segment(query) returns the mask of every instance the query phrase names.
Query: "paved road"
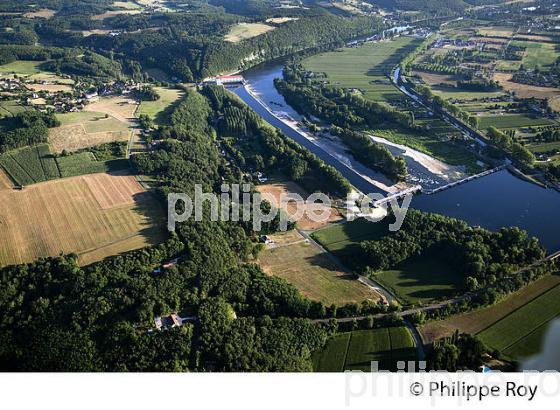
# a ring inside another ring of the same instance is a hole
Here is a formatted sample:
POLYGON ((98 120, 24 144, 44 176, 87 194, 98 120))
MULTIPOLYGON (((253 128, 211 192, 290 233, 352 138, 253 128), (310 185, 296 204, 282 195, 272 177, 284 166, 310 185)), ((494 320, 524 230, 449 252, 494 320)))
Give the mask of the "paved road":
MULTIPOLYGON (((447 306, 459 303, 467 298, 478 295, 476 294, 483 290, 475 292, 468 292, 462 295, 449 299, 443 301, 435 302, 431 304, 408 309, 398 312, 396 312, 398 316, 405 317, 422 312, 427 312, 440 309, 447 306)), ((548 261, 560 259, 560 251, 557 251, 534 263, 515 272, 513 276, 524 272, 528 270, 539 266, 548 261)), ((335 318, 338 323, 347 323, 352 321, 355 319, 359 320, 367 318, 367 314, 362 316, 353 317, 335 318)), ((393 313, 382 313, 373 315, 374 319, 379 319, 390 315, 393 313)), ((332 319, 318 319, 313 321, 318 323, 322 322, 326 323, 332 319)))

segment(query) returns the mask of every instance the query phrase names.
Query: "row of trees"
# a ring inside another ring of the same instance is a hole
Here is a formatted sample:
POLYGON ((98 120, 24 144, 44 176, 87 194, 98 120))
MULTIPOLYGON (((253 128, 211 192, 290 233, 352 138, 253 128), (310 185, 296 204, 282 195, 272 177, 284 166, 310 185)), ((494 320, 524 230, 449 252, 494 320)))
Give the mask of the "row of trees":
POLYGON ((330 129, 330 133, 339 137, 349 147, 352 154, 356 159, 365 165, 373 169, 381 172, 393 179, 399 181, 405 180, 408 173, 406 162, 403 157, 394 157, 386 147, 380 144, 374 143, 370 137, 358 131, 353 131, 349 129, 344 129, 333 125, 330 129))
POLYGON ((205 87, 203 92, 212 103, 213 112, 213 120, 217 125, 220 141, 227 150, 238 168, 248 168, 253 172, 257 171, 268 172, 272 169, 282 172, 291 179, 297 182, 310 191, 319 191, 337 196, 343 196, 352 190, 350 185, 335 168, 326 164, 316 156, 298 144, 282 135, 281 132, 271 127, 262 120, 247 106, 235 96, 226 92, 220 87, 205 87))
POLYGON ((496 128, 492 126, 488 128, 487 136, 495 145, 509 154, 516 160, 527 166, 531 166, 534 164, 535 158, 534 154, 521 144, 515 141, 515 139, 496 128))
POLYGON ((283 80, 277 79, 274 84, 286 99, 288 103, 301 113, 314 115, 342 128, 358 126, 380 127, 385 123, 395 123, 408 130, 415 130, 419 129, 414 123, 414 116, 409 112, 404 112, 393 108, 388 105, 366 99, 358 93, 331 85, 317 82, 313 80, 313 76, 300 64, 292 64, 285 67, 283 80))

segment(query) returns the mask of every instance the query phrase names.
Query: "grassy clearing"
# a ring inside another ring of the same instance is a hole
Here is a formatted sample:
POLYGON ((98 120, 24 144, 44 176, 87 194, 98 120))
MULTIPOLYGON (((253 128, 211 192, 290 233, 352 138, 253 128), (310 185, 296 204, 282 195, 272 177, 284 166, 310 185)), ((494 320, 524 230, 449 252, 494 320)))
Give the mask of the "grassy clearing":
MULTIPOLYGON (((538 342, 534 336, 532 336, 533 332, 542 332, 542 330, 537 330, 560 314, 560 305, 558 301, 560 297, 560 286, 556 286, 538 297, 522 307, 514 311, 488 328, 479 333, 479 336, 487 345, 500 350, 507 354, 515 354, 517 349, 515 345, 521 343, 526 338, 531 339, 531 345, 526 348, 527 352, 531 348, 538 348, 538 342)), ((529 353, 534 353, 538 350, 535 350, 529 353)))
POLYGON ((330 339, 324 349, 313 354, 314 370, 318 372, 337 372, 349 370, 360 370, 366 372, 371 370, 371 361, 378 361, 380 370, 396 370, 396 363, 402 360, 407 361, 416 359, 416 352, 414 339, 406 327, 395 327, 356 331, 339 334, 330 339))
POLYGON ((394 40, 374 43, 369 43, 356 47, 345 48, 330 52, 315 55, 303 60, 303 65, 309 70, 320 73, 326 73, 331 84, 343 87, 360 89, 366 98, 377 101, 385 101, 403 98, 401 94, 391 83, 389 77, 390 71, 403 57, 414 49, 421 41, 410 37, 400 37, 394 40))
POLYGON ((485 98, 492 98, 500 96, 504 94, 502 91, 491 92, 487 92, 469 91, 447 87, 446 87, 436 85, 431 87, 431 89, 435 95, 437 95, 445 99, 470 100, 485 98))
POLYGON ((46 62, 44 61, 17 60, 7 64, 0 65, 0 78, 5 77, 13 77, 13 75, 17 75, 20 77, 25 77, 26 80, 33 81, 47 81, 54 82, 58 84, 72 84, 74 83, 72 79, 59 76, 52 72, 46 71, 40 67, 46 62))
POLYGON ((516 46, 527 47, 521 63, 527 68, 542 67, 552 65, 560 55, 556 49, 556 45, 549 43, 543 43, 519 41, 512 41, 512 45, 516 46))
POLYGON ((531 151, 535 153, 544 153, 552 151, 559 151, 560 153, 560 142, 551 142, 549 143, 540 143, 535 145, 531 144, 527 145, 527 148, 531 151))
POLYGON ((90 255, 88 261, 98 260, 112 254, 157 243, 163 239, 165 234, 160 227, 163 223, 163 212, 157 201, 149 194, 145 192, 134 177, 125 175, 96 174, 92 175, 51 181, 27 187, 23 190, 4 190, 0 192, 0 266, 30 262, 39 257, 55 256, 62 252, 75 252, 81 255, 90 255))
POLYGON ((5 117, 14 116, 29 109, 30 108, 20 105, 17 101, 11 100, 6 100, 4 101, 0 101, 0 118, 5 117))
POLYGON ((558 124, 554 121, 546 118, 533 117, 523 114, 505 114, 507 115, 487 116, 479 116, 479 129, 486 129, 491 126, 503 129, 537 126, 551 125, 558 124))
POLYGON ((363 219, 358 219, 347 223, 335 225, 315 232, 312 235, 314 239, 331 252, 341 259, 348 259, 355 255, 359 242, 367 240, 376 240, 381 238, 388 233, 388 227, 384 222, 373 223, 363 219))
POLYGON ((155 87, 155 91, 161 96, 157 101, 142 101, 138 110, 138 115, 144 114, 149 116, 155 121, 157 125, 166 125, 168 114, 171 108, 184 96, 184 92, 182 90, 165 87, 155 87))
POLYGON ((299 233, 290 232, 270 236, 275 240, 276 244, 262 252, 259 257, 259 263, 265 272, 283 278, 294 285, 306 296, 313 300, 321 301, 328 305, 332 304, 341 305, 354 302, 360 302, 367 299, 378 300, 380 295, 358 281, 353 274, 343 271, 327 253, 322 252, 320 248, 304 239, 299 233), (285 235, 290 238, 284 240, 285 235))
POLYGON ((5 73, 23 75, 28 75, 37 74, 44 71, 40 69, 40 65, 44 62, 42 61, 33 61, 21 60, 17 60, 0 66, 0 73, 5 73))
POLYGON ((224 37, 225 41, 232 42, 234 43, 266 33, 266 32, 274 30, 276 27, 267 24, 261 23, 239 23, 239 24, 232 26, 228 34, 224 37))
POLYGON ((23 15, 27 18, 41 18, 50 19, 57 13, 53 10, 48 9, 44 8, 46 9, 41 9, 31 12, 26 13, 23 15))
POLYGON ((463 287, 463 278, 454 274, 448 265, 437 258, 423 255, 423 256, 411 258, 402 263, 394 269, 381 272, 375 278, 394 291, 406 304, 426 303, 437 299, 450 297, 463 287))
POLYGON ((421 327, 420 331, 424 340, 428 343, 445 336, 449 336, 457 329, 466 333, 476 334, 489 327, 512 312, 522 307, 549 290, 560 284, 560 275, 549 275, 538 280, 505 298, 504 300, 492 306, 464 314, 456 315, 442 321, 435 321, 421 327))
POLYGON ((115 118, 108 115, 108 114, 97 112, 81 111, 79 112, 75 112, 59 114, 56 114, 57 119, 61 122, 62 127, 70 125, 79 124, 83 126, 87 133, 123 131, 128 130, 128 126, 115 118))

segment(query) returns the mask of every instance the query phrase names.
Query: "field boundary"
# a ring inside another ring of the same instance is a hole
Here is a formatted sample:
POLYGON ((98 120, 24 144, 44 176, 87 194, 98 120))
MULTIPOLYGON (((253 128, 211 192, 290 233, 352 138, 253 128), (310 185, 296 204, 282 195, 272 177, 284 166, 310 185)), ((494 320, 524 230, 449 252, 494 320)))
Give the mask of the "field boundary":
MULTIPOLYGON (((487 330, 498 323, 506 319, 514 313, 524 308, 531 303, 535 301, 539 298, 554 290, 560 286, 560 284, 558 284, 531 299, 524 304, 516 308, 501 318, 476 333, 477 335, 487 330)), ((541 323, 537 328, 543 325, 545 323, 541 323)), ((527 335, 520 337, 520 339, 527 335)), ((508 346, 508 347, 515 343, 515 342, 508 346)), ((533 329, 531 333, 535 330, 533 329)))

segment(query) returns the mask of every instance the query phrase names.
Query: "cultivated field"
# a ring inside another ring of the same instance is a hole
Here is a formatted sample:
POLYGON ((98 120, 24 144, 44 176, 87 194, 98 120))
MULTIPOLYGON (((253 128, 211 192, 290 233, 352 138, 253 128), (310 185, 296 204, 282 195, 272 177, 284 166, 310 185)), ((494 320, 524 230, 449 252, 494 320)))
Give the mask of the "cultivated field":
POLYGON ((55 256, 62 252, 68 253, 75 252, 79 254, 81 263, 85 264, 122 251, 145 246, 162 241, 164 233, 161 228, 163 213, 157 201, 144 191, 134 177, 123 174, 96 174, 85 176, 51 181, 33 185, 22 190, 0 190, 0 265, 26 263, 43 256, 55 256))
POLYGON ((13 188, 13 184, 10 179, 4 171, 0 168, 0 191, 8 190, 13 188))
POLYGON ((258 36, 267 32, 275 29, 275 27, 267 24, 261 23, 239 23, 239 24, 232 26, 228 34, 224 37, 225 41, 236 43, 246 39, 258 36))
POLYGON ((138 105, 136 101, 125 96, 113 96, 111 97, 101 97, 96 101, 86 105, 85 110, 86 111, 106 113, 122 122, 129 123, 133 121, 138 105))
POLYGON ((27 110, 30 108, 20 105, 17 101, 11 100, 3 100, 5 101, 0 101, 0 118, 6 116, 14 116, 19 113, 27 110))
POLYGON ((518 309, 521 308, 539 296, 560 284, 560 275, 552 275, 544 277, 525 287, 513 294, 508 296, 502 301, 492 306, 464 314, 453 316, 445 320, 431 322, 423 326, 419 330, 425 343, 430 343, 435 340, 451 335, 457 329, 464 333, 476 334, 488 328, 501 319, 518 309))
POLYGON ((560 111, 560 106, 557 101, 560 99, 560 89, 549 87, 542 87, 531 85, 518 83, 511 81, 512 74, 504 73, 494 73, 494 80, 499 82, 507 91, 515 92, 515 95, 520 98, 531 98, 548 99, 550 105, 560 111))
MULTIPOLYGON (((281 197, 287 198, 288 194, 296 194, 300 196, 305 200, 308 198, 309 194, 304 191, 300 186, 293 182, 288 182, 284 183, 278 183, 259 185, 256 188, 258 192, 262 194, 263 199, 267 200, 275 207, 283 210, 292 215, 297 213, 297 205, 293 201, 281 203, 281 197)), ((312 208, 307 208, 303 217, 297 221, 297 225, 300 229, 307 230, 314 230, 333 222, 340 221, 342 217, 339 211, 334 208, 321 207, 321 212, 329 212, 328 220, 321 222, 316 222, 310 219, 312 208)), ((317 213, 318 217, 321 214, 317 213)))
POLYGON ((267 247, 259 256, 259 264, 266 273, 283 278, 294 285, 306 296, 313 300, 321 301, 327 305, 334 304, 339 305, 371 299, 377 301, 380 297, 376 292, 356 280, 352 274, 341 269, 328 253, 322 252, 320 248, 306 240, 303 236, 296 231, 291 231, 269 236, 276 242, 267 247))
POLYGON ((381 370, 396 370, 398 361, 416 360, 415 342, 407 327, 392 327, 367 330, 362 330, 338 334, 329 340, 324 349, 313 353, 314 370, 318 372, 340 372, 350 370, 371 371, 371 361, 377 361, 381 370))
POLYGON ((20 185, 27 185, 48 180, 60 178, 60 172, 55 159, 51 154, 46 143, 41 145, 33 146, 10 151, 0 155, 0 165, 10 177, 12 181, 20 185))
POLYGON ((361 90, 365 97, 377 101, 383 101, 403 98, 401 94, 391 83, 389 77, 390 71, 403 57, 414 49, 419 44, 420 40, 409 37, 400 37, 394 40, 365 44, 360 46, 343 48, 332 52, 323 53, 306 58, 302 63, 306 68, 312 71, 326 74, 330 83, 346 88, 355 88, 361 90))
POLYGON ((131 15, 137 14, 141 13, 141 10, 137 9, 122 9, 120 10, 115 10, 107 11, 103 13, 95 15, 90 18, 93 20, 103 20, 112 17, 124 14, 131 15))
POLYGON ((27 88, 33 91, 39 91, 56 92, 71 91, 72 89, 71 85, 65 84, 45 84, 38 83, 34 84, 26 84, 26 88, 27 88))
POLYGON ((422 71, 413 71, 412 75, 417 75, 421 78, 423 82, 431 86, 441 84, 445 84, 454 86, 458 83, 454 75, 429 73, 422 71))
POLYGON ((543 335, 549 322, 560 315, 560 284, 525 305, 514 311, 488 328, 478 334, 484 343, 503 352, 507 355, 516 358, 524 355, 537 353, 540 349, 543 335))
POLYGON ((154 87, 155 91, 161 96, 157 101, 141 101, 137 114, 140 115, 142 114, 150 116, 159 125, 164 125, 167 118, 166 114, 170 108, 172 108, 174 104, 184 96, 184 92, 182 90, 165 87, 154 87))
POLYGON ((535 126, 543 126, 556 124, 555 121, 545 118, 533 117, 523 114, 505 114, 503 115, 489 115, 479 116, 479 128, 483 130, 491 126, 498 128, 517 128, 535 126))
POLYGON ((114 141, 124 141, 129 139, 134 120, 134 114, 137 106, 133 100, 125 97, 102 98, 98 101, 88 105, 84 111, 72 113, 56 114, 62 126, 49 130, 49 143, 53 152, 72 151, 114 141))

